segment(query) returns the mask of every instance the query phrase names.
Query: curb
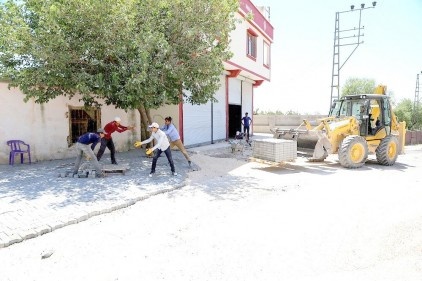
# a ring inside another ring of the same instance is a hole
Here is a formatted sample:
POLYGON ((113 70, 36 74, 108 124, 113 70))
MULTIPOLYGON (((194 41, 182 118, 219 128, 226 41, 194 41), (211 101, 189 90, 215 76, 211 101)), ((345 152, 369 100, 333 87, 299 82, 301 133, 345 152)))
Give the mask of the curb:
POLYGON ((181 188, 186 186, 186 178, 183 182, 170 188, 165 188, 160 190, 154 191, 146 195, 133 198, 129 199, 125 202, 116 204, 108 208, 104 208, 100 210, 95 210, 90 212, 84 211, 79 211, 73 216, 69 216, 66 220, 60 219, 55 220, 52 224, 45 224, 25 231, 20 233, 15 233, 10 236, 0 230, 0 249, 5 248, 14 244, 49 233, 66 226, 79 223, 87 220, 90 218, 104 214, 110 213, 114 211, 126 208, 135 204, 138 202, 145 200, 154 196, 170 192, 181 188))

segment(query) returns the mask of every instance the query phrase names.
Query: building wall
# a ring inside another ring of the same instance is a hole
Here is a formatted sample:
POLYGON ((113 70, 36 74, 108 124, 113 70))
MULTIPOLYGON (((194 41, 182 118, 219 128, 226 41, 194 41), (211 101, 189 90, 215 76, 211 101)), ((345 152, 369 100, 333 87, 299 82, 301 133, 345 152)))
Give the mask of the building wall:
POLYGON ((271 133, 271 129, 278 128, 283 129, 287 129, 296 128, 301 125, 304 119, 309 120, 312 126, 317 125, 317 120, 323 118, 327 117, 327 115, 253 115, 253 126, 254 132, 259 133, 271 133))
MULTIPOLYGON (((31 146, 31 157, 33 161, 37 161, 68 158, 76 156, 74 152, 73 146, 68 147, 69 125, 69 106, 84 106, 79 100, 78 96, 70 100, 65 97, 59 97, 45 104, 36 104, 32 99, 25 103, 23 100, 25 96, 16 88, 8 89, 7 83, 0 82, 0 103, 2 107, 0 122, 0 164, 7 164, 10 150, 6 143, 7 140, 16 139, 23 140, 31 146)), ((121 117, 123 125, 133 125, 139 128, 140 121, 138 111, 128 111, 127 114, 124 110, 116 109, 111 106, 103 106, 101 110, 101 127, 113 120, 115 116, 121 117)), ((123 151, 131 148, 135 140, 139 139, 139 130, 123 132, 122 134, 114 133, 113 136, 117 151, 123 151)), ((96 152, 100 146, 97 144, 96 152)), ((105 153, 109 153, 107 149, 105 153)))
POLYGON ((263 36, 257 28, 249 22, 244 19, 239 13, 237 16, 240 22, 232 32, 230 35, 231 40, 230 47, 233 53, 233 57, 227 62, 242 69, 252 73, 255 78, 259 80, 265 80, 269 81, 271 76, 270 68, 264 66, 263 62, 263 41, 266 41, 270 45, 271 45, 270 41, 263 36), (255 60, 247 56, 247 33, 248 29, 253 30, 257 35, 258 33, 257 40, 256 49, 257 56, 255 60))
POLYGON ((179 117, 179 109, 177 105, 168 105, 161 107, 158 109, 154 109, 150 110, 152 121, 153 122, 157 122, 160 126, 164 125, 164 119, 168 116, 172 117, 172 121, 176 128, 179 129, 179 121, 178 123, 179 117))
POLYGON ((225 126, 226 122, 226 100, 225 95, 226 91, 225 82, 225 77, 223 74, 220 78, 220 89, 216 92, 214 97, 217 99, 217 102, 207 102, 206 104, 200 105, 183 104, 181 110, 178 105, 165 106, 155 110, 151 110, 151 114, 154 121, 159 123, 160 125, 164 124, 164 118, 169 115, 172 116, 173 123, 183 138, 184 145, 187 146, 198 146, 196 145, 211 143, 217 140, 225 139, 226 134, 226 130, 225 126))
POLYGON ((221 140, 226 139, 226 106, 227 102, 226 97, 226 87, 225 82, 226 78, 223 74, 220 78, 220 82, 221 86, 214 96, 217 100, 217 102, 214 102, 212 107, 213 109, 213 116, 212 114, 213 119, 212 128, 213 128, 212 141, 221 140))

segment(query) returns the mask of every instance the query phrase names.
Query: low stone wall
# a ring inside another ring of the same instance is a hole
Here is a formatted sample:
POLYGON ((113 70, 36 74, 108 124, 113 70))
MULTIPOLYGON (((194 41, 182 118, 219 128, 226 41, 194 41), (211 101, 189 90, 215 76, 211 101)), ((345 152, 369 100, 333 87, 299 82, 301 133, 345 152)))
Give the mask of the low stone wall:
POLYGON ((302 121, 305 119, 310 121, 313 126, 316 125, 318 119, 324 118, 328 116, 326 115, 253 115, 253 131, 256 133, 271 133, 270 129, 277 128, 287 129, 292 128, 296 128, 301 125, 302 121))
MULTIPOLYGON (((299 127, 304 119, 309 120, 312 126, 317 125, 317 120, 326 117, 326 115, 253 115, 253 132, 258 133, 271 133, 270 129, 277 128, 286 129, 295 128, 299 127)), ((405 138, 405 145, 411 145, 422 144, 422 131, 407 131, 405 138)))

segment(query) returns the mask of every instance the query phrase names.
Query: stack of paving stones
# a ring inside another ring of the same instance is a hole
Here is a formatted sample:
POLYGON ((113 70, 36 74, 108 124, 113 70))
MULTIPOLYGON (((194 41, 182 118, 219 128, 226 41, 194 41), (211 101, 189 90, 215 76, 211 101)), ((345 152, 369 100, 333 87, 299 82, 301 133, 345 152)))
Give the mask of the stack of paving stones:
POLYGON ((292 140, 277 139, 273 138, 274 139, 263 139, 254 141, 253 152, 253 157, 257 159, 261 159, 263 160, 275 162, 292 161, 297 158, 297 142, 292 140))

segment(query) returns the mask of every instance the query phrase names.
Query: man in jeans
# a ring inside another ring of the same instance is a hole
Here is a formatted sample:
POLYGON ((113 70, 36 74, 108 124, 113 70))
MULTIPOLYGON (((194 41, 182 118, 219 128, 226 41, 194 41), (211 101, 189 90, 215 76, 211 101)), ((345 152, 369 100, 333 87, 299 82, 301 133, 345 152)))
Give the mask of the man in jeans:
POLYGON ((169 116, 165 118, 165 123, 160 129, 169 137, 170 141, 170 146, 172 149, 175 145, 180 150, 188 162, 189 166, 191 166, 191 160, 180 138, 180 136, 176 128, 172 123, 172 118, 169 116))
POLYGON ((99 162, 104 152, 106 147, 110 149, 111 163, 114 164, 118 164, 115 158, 115 146, 112 137, 112 133, 116 131, 120 133, 121 133, 127 130, 133 130, 134 126, 127 126, 127 127, 120 124, 121 120, 120 117, 115 117, 114 121, 113 121, 109 123, 104 127, 105 135, 101 140, 101 145, 99 150, 97 154, 97 159, 99 162))
POLYGON ((249 138, 250 126, 252 123, 252 119, 248 116, 248 112, 246 112, 244 117, 240 120, 242 120, 241 122, 244 127, 243 134, 248 138, 246 139, 249 143, 249 138))
POLYGON ((96 171, 96 177, 103 177, 103 175, 101 167, 97 160, 93 151, 96 145, 105 135, 104 130, 100 128, 97 131, 97 133, 86 133, 80 136, 76 144, 77 156, 74 167, 73 174, 77 174, 80 166, 83 154, 85 153, 93 164, 96 171))
POLYGON ((169 140, 164 132, 159 129, 159 125, 154 122, 149 127, 152 132, 151 137, 141 142, 140 141, 135 142, 134 146, 137 147, 150 142, 154 139, 158 142, 153 148, 147 149, 146 154, 151 154, 155 150, 157 150, 153 158, 151 170, 149 177, 152 177, 155 173, 156 163, 162 152, 164 152, 167 158, 170 165, 173 176, 176 176, 177 174, 175 171, 174 163, 172 157, 169 140))

